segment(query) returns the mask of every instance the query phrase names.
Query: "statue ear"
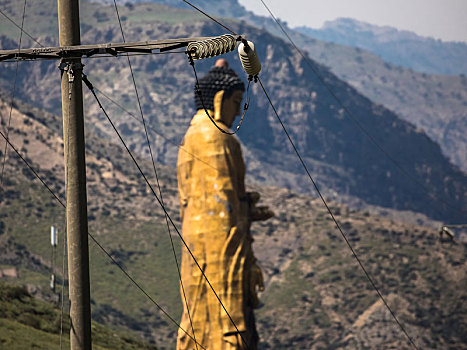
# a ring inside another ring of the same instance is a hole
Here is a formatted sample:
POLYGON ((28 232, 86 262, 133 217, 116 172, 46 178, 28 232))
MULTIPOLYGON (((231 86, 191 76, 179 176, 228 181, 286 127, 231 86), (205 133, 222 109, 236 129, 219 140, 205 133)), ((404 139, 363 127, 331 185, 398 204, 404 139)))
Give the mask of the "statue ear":
POLYGON ((213 102, 214 108, 214 120, 219 121, 221 121, 222 116, 221 114, 222 108, 222 104, 224 92, 224 90, 220 90, 215 94, 213 102))

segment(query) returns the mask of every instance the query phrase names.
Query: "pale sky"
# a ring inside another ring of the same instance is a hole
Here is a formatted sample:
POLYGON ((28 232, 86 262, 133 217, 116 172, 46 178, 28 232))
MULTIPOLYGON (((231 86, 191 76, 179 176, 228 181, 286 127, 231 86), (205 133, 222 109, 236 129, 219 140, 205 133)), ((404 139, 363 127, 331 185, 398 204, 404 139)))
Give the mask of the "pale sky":
MULTIPOLYGON (((467 42, 467 0, 263 0, 276 17, 286 21, 290 27, 305 25, 312 28, 320 28, 326 20, 331 20, 341 17, 348 17, 377 25, 388 25, 401 30, 410 30, 422 36, 427 36, 446 41, 462 41, 467 42)), ((270 16, 259 0, 239 0, 239 2, 249 10, 259 15, 270 16)))

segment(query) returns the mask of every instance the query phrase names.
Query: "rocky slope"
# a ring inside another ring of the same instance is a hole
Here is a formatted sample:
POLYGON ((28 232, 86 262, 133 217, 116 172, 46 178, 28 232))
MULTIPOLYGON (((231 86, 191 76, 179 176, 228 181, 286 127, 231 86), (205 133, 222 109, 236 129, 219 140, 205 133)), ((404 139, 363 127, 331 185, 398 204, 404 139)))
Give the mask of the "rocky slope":
MULTIPOLYGON (((465 102, 467 98, 466 91, 465 64, 464 60, 466 44, 436 41, 428 38, 421 38, 412 33, 399 32, 392 28, 374 26, 347 20, 342 20, 329 25, 331 28, 320 30, 301 29, 287 29, 294 41, 316 61, 327 66, 341 79, 347 82, 373 101, 382 104, 399 115, 398 116, 424 130, 430 138, 439 143, 445 156, 465 172, 467 171, 467 151, 465 102), (446 74, 454 76, 441 76, 446 74), (421 72, 432 72, 427 74, 421 72)), ((214 15, 245 20, 253 26, 260 27, 281 38, 287 40, 272 19, 255 15, 244 8, 236 1, 218 1, 214 4, 210 2, 198 1, 197 5, 214 15)), ((189 9, 187 4, 173 0, 153 0, 152 2, 160 3, 184 9, 189 9)), ((287 28, 286 23, 281 24, 287 28)))
POLYGON ((446 156, 461 169, 466 173, 467 167, 465 122, 467 118, 465 106, 467 99, 467 79, 464 75, 456 76, 446 76, 420 73, 408 68, 392 65, 386 62, 381 58, 362 49, 321 42, 312 38, 295 35, 294 39, 312 58, 330 67, 337 76, 350 84, 374 102, 382 104, 390 109, 403 119, 415 125, 426 133, 432 139, 438 143, 446 156))
MULTIPOLYGON (((438 146, 423 133, 388 110, 374 104, 322 66, 317 66, 322 76, 359 122, 397 162, 405 171, 426 189, 421 189, 387 159, 347 116, 310 71, 301 57, 282 41, 264 31, 236 22, 228 22, 232 27, 258 43, 259 55, 264 59, 262 78, 299 149, 328 196, 345 200, 346 196, 357 198, 370 204, 422 212, 446 220, 460 220, 461 215, 437 198, 443 198, 462 211, 466 206, 466 177, 443 157, 438 146)), ((147 121, 158 133, 152 135, 158 160, 174 165, 177 148, 192 113, 192 93, 193 75, 183 53, 156 57, 133 57, 133 63, 147 121)), ((286 186, 301 192, 313 193, 313 189, 287 143, 286 139, 258 85, 252 87, 252 103, 243 127, 238 134, 246 147, 245 152, 251 179, 258 183, 286 186)), ((179 23, 173 24, 173 9, 160 5, 142 4, 121 7, 121 16, 131 20, 123 21, 127 40, 132 41, 167 37, 220 34, 219 26, 201 20, 190 11, 177 11, 179 23)), ((19 97, 58 113, 60 108, 59 75, 54 62, 23 63, 18 73, 17 93, 19 97)), ((96 87, 103 90, 131 111, 137 111, 126 59, 87 59, 85 70, 96 87)), ((83 3, 82 10, 83 28, 82 43, 121 41, 112 7, 83 3)), ((143 155, 147 153, 141 125, 107 103, 110 113, 134 150, 143 155)), ((112 134, 88 93, 86 99, 88 126, 95 134, 111 138, 112 134)), ((14 73, 14 66, 10 64, 0 75, 3 86, 8 86, 14 73)), ((205 71, 213 64, 213 59, 196 64, 200 72, 205 71)), ((233 53, 228 57, 237 71, 241 71, 237 57, 233 53)), ((31 17, 37 13, 32 8, 31 17)), ((39 27, 35 30, 47 30, 39 27)))
MULTIPOLYGON (((332 28, 315 31, 288 28, 286 23, 282 23, 295 42, 316 61, 327 66, 341 79, 347 82, 373 101, 382 104, 422 130, 431 138, 440 145, 444 155, 465 172, 467 172, 467 151, 465 102, 467 98, 465 71, 465 57, 466 44, 436 41, 428 38, 421 38, 412 33, 400 32, 392 28, 372 26, 368 24, 345 20, 343 24, 338 21, 330 25, 332 28), (326 36, 329 32, 337 34, 330 37, 326 36), (446 74, 455 76, 441 76, 446 74)), ((202 0, 195 4, 213 15, 241 19, 256 27, 262 28, 288 42, 274 21, 268 17, 258 16, 248 11, 236 1, 225 0, 213 2, 202 0)), ((191 8, 186 4, 177 0, 152 0, 151 2, 160 3, 185 10, 191 8)), ((95 2, 108 3, 103 0, 95 0, 95 2)), ((128 3, 141 2, 132 0, 128 3)))
MULTIPOLYGON (((350 349, 387 348, 410 349, 407 340, 397 327, 362 273, 320 201, 286 189, 254 186, 263 196, 262 201, 276 211, 276 218, 253 226, 254 248, 265 274, 266 287, 257 317, 261 338, 261 349, 306 349, 337 348, 350 349)), ((467 340, 465 334, 467 323, 466 267, 467 245, 459 239, 452 241, 438 238, 439 222, 434 222, 419 214, 408 213, 412 223, 405 223, 393 218, 404 214, 378 208, 373 211, 359 211, 331 202, 331 207, 351 244, 390 305, 418 346, 424 349, 461 349, 467 340)), ((122 149, 87 130, 88 193, 90 224, 90 232, 169 314, 178 319, 181 307, 178 291, 178 278, 163 216, 122 149)), ((10 150, 0 201, 0 266, 5 269, 16 268, 19 276, 9 283, 33 285, 36 294, 51 298, 48 286, 51 261, 49 241, 49 226, 54 223, 59 229, 59 251, 62 246, 63 210, 17 157, 10 150)), ((110 326, 119 334, 130 333, 139 335, 159 348, 173 348, 177 328, 127 280, 94 243, 90 240, 91 287, 93 318, 110 326)), ((62 142, 59 117, 19 103, 12 110, 11 141, 57 194, 62 195, 63 185, 62 142)), ((177 220, 177 203, 175 170, 157 164, 163 187, 164 197, 171 214, 177 220)), ((150 161, 138 158, 147 175, 151 176, 150 161)), ((3 116, 9 112, 9 105, 3 101, 0 110, 3 116)), ((57 266, 62 266, 62 255, 58 254, 57 266)), ((180 250, 179 241, 175 238, 177 255, 180 250)), ((65 276, 59 272, 59 286, 65 276)))

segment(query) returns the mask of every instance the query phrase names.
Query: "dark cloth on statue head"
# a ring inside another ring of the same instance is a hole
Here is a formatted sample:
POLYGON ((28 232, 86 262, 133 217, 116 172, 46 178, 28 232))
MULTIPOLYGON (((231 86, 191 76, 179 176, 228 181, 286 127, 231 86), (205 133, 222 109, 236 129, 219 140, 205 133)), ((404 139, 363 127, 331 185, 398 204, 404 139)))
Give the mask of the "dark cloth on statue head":
POLYGON ((196 91, 196 84, 195 87, 195 93, 194 95, 196 108, 197 110, 205 108, 209 110, 214 110, 214 97, 218 91, 224 90, 224 98, 228 98, 236 90, 240 90, 245 91, 245 85, 233 70, 227 67, 219 67, 213 66, 207 74, 199 80, 199 89, 203 100, 202 102, 199 95, 196 91))

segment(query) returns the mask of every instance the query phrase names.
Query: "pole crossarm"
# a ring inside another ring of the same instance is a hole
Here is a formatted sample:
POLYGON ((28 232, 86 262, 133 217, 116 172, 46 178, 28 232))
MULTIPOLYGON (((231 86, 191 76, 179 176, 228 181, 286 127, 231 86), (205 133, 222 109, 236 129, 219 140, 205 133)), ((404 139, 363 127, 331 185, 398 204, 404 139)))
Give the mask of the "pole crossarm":
POLYGON ((163 52, 185 47, 192 43, 209 41, 218 39, 220 37, 195 37, 193 38, 183 38, 136 42, 100 44, 52 47, 23 49, 19 50, 0 50, 0 61, 12 59, 21 60, 53 59, 74 58, 85 58, 97 55, 104 56, 118 56, 119 54, 130 53, 152 54, 156 50, 163 52))

